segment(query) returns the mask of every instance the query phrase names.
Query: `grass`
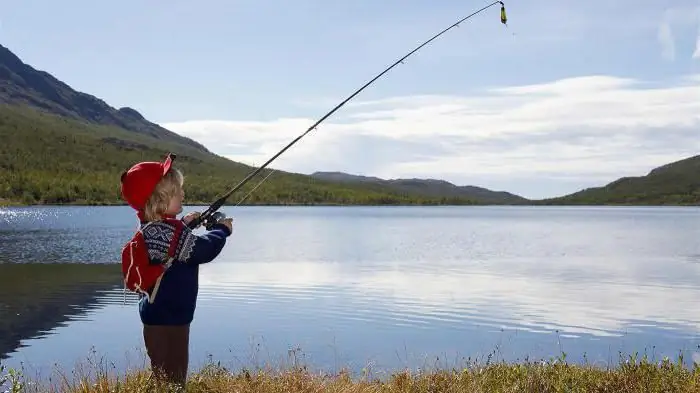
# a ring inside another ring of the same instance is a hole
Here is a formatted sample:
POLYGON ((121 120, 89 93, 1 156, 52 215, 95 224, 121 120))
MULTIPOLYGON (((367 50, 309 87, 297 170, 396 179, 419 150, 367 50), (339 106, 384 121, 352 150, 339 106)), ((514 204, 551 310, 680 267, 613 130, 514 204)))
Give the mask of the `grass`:
MULTIPOLYGON (((288 367, 230 370, 216 362, 210 361, 195 373, 188 376, 186 392, 257 392, 261 393, 282 392, 334 392, 338 393, 367 392, 532 392, 544 393, 551 392, 700 392, 700 365, 696 364, 692 367, 685 365, 681 354, 675 362, 668 358, 656 362, 645 356, 620 356, 619 364, 614 367, 602 367, 585 364, 568 364, 565 355, 545 361, 528 361, 513 363, 487 361, 483 363, 469 361, 465 367, 436 370, 399 370, 381 378, 373 376, 365 368, 360 376, 353 377, 346 369, 336 373, 313 372, 306 366, 295 363, 288 367)), ((72 379, 61 373, 55 381, 41 385, 24 378, 20 371, 0 369, 0 387, 11 393, 28 392, 103 393, 167 392, 173 389, 152 382, 148 369, 139 369, 112 376, 104 362, 90 362, 88 369, 81 367, 71 373, 72 379)))

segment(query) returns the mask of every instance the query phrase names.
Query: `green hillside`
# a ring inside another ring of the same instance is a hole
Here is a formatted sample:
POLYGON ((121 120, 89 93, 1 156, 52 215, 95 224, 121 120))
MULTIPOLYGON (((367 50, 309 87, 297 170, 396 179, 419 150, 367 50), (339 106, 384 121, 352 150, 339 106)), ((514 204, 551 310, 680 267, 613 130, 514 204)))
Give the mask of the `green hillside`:
MULTIPOLYGON (((178 155, 177 166, 184 170, 187 177, 187 203, 208 204, 254 169, 213 154, 198 142, 175 133, 147 120, 138 111, 127 107, 116 109, 97 97, 75 90, 50 74, 25 63, 6 47, 0 45, 0 135, 4 143, 0 146, 0 203, 43 204, 109 204, 122 203, 119 194, 119 175, 131 165, 141 160, 161 160, 169 151, 178 155)), ((315 178, 307 175, 277 172, 245 202, 251 204, 461 204, 488 203, 479 195, 460 195, 393 188, 383 184, 350 184, 315 178)), ((237 195, 230 196, 229 203, 235 203, 268 172, 263 170, 258 179, 254 179, 237 195)))
MULTIPOLYGON (((32 108, 7 105, 0 105, 0 137, 3 142, 0 146, 0 197, 5 203, 40 204, 122 204, 119 194, 119 175, 133 163, 143 160, 160 160, 169 152, 178 153, 177 166, 185 172, 187 203, 209 203, 250 172, 252 168, 175 141, 164 142, 149 135, 139 134, 115 127, 90 124, 55 115, 40 112, 32 108)), ((428 197, 398 192, 383 186, 371 185, 351 185, 320 180, 306 175, 279 172, 274 174, 250 196, 246 203, 261 204, 470 204, 475 202, 467 198, 428 197)), ((230 198, 229 202, 235 203, 268 172, 264 170, 260 175, 248 183, 241 191, 230 198)))
POLYGON ((126 107, 117 109, 112 107, 102 100, 92 95, 72 89, 69 85, 57 79, 48 72, 38 70, 23 61, 6 47, 0 45, 0 103, 10 104, 40 109, 45 112, 95 124, 116 126, 137 134, 146 134, 163 141, 173 141, 189 145, 199 150, 207 152, 206 148, 194 140, 182 136, 147 120, 137 111, 132 108, 126 107))
POLYGON ((536 202, 540 204, 593 205, 693 205, 700 204, 700 156, 694 156, 653 169, 647 175, 636 177, 625 177, 612 182, 604 186, 586 189, 563 197, 547 199, 536 202))
MULTIPOLYGON (((161 160, 169 151, 178 154, 177 165, 186 173, 187 203, 208 204, 254 169, 177 140, 165 141, 146 134, 135 133, 119 127, 92 124, 42 112, 26 106, 0 105, 0 191, 0 203, 41 204, 122 204, 119 194, 119 175, 133 163, 143 160, 161 160)), ((283 172, 276 172, 246 200, 245 204, 509 204, 568 205, 692 205, 700 203, 700 155, 655 168, 645 176, 621 178, 601 187, 587 189, 561 197, 534 201, 522 200, 510 193, 501 201, 492 199, 499 194, 488 189, 480 195, 473 194, 463 195, 430 187, 407 187, 405 182, 379 181, 351 181, 326 177, 319 173, 313 176, 283 172)), ((228 200, 234 204, 268 172, 264 171, 228 200)))
MULTIPOLYGON (((47 72, 36 69, 25 63, 8 49, 0 44, 0 200, 0 204, 122 204, 119 192, 119 175, 135 162, 146 160, 161 160, 169 151, 178 154, 177 166, 184 170, 187 180, 186 186, 187 204, 208 204, 248 174, 253 168, 215 155, 199 143, 175 133, 147 120, 138 111, 127 107, 116 109, 94 96, 73 89, 47 72)), ((692 157, 653 170, 647 176, 623 178, 602 187, 588 189, 558 198, 533 201, 505 191, 494 191, 474 186, 458 186, 442 180, 430 179, 399 179, 387 180, 335 172, 318 172, 312 175, 277 172, 246 200, 246 204, 569 204, 687 205, 700 203, 700 157, 692 157)), ((268 172, 264 171, 229 199, 229 203, 235 203, 268 172)))

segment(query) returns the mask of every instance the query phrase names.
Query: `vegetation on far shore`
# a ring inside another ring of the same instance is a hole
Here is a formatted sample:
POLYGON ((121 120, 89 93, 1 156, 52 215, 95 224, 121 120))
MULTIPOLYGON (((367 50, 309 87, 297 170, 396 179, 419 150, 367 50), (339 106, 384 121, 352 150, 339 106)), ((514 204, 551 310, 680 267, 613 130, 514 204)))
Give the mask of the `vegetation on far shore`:
MULTIPOLYGON (((0 206, 44 204, 59 205, 109 205, 122 204, 119 192, 119 175, 135 162, 146 160, 161 160, 169 151, 178 154, 177 166, 184 170, 188 182, 187 203, 208 204, 252 171, 252 167, 225 159, 212 153, 199 143, 154 124, 131 107, 115 108, 91 94, 74 90, 70 85, 24 62, 7 48, 0 44, 0 80, 3 84, 0 94, 0 192, 0 206)), ((247 198, 244 204, 264 205, 434 205, 514 204, 557 205, 700 205, 700 155, 654 169, 646 176, 622 178, 602 187, 591 188, 561 197, 533 201, 507 192, 499 192, 472 186, 458 187, 445 181, 421 179, 395 179, 390 181, 362 176, 339 176, 353 181, 330 181, 339 175, 330 171, 319 177, 279 171, 247 198)), ((235 204, 270 171, 265 169, 227 202, 235 204)))
MULTIPOLYGON (((151 136, 143 135, 115 127, 91 124, 40 112, 32 108, 2 105, 0 109, 0 138, 4 141, 0 146, 0 203, 5 204, 66 204, 99 205, 124 204, 120 197, 119 178, 122 172, 138 161, 162 160, 168 152, 178 153, 176 164, 186 175, 187 203, 210 204, 255 168, 219 157, 188 146, 169 141, 158 141, 151 136)), ((277 172, 245 200, 244 204, 306 205, 310 204, 425 205, 450 204, 454 205, 477 204, 475 200, 463 197, 437 197, 401 192, 382 185, 364 184, 343 184, 314 178, 307 175, 277 172)), ((270 172, 267 168, 229 199, 228 203, 236 203, 270 172)))
MULTIPOLYGON (((255 169, 181 143, 156 138, 113 126, 98 125, 45 113, 26 106, 0 105, 0 185, 0 206, 25 205, 123 205, 119 190, 119 175, 134 163, 145 160, 160 160, 170 151, 178 154, 176 164, 186 175, 186 204, 208 205, 255 169)), ((242 203, 246 205, 474 205, 497 204, 524 205, 700 205, 700 155, 655 169, 645 176, 621 179, 602 187, 588 189, 566 196, 541 200, 514 200, 495 192, 481 191, 484 196, 442 195, 426 183, 424 192, 420 192, 422 185, 409 192, 405 186, 392 186, 385 182, 344 182, 279 171, 275 173, 242 203)), ((227 204, 236 204, 270 172, 267 168, 228 199, 227 204)))
MULTIPOLYGON (((189 375, 186 392, 257 392, 261 393, 280 392, 290 393, 297 392, 344 392, 483 392, 544 393, 555 392, 618 393, 641 392, 700 392, 700 365, 686 367, 681 356, 675 362, 668 358, 658 361, 634 355, 623 358, 614 367, 603 367, 586 364, 569 364, 563 356, 545 361, 526 361, 518 363, 494 362, 487 361, 484 365, 474 361, 460 368, 410 371, 402 370, 377 375, 367 369, 363 370, 360 376, 353 376, 347 369, 336 373, 314 372, 305 366, 294 364, 288 367, 230 370, 218 363, 210 362, 196 372, 189 375)), ((87 369, 80 367, 73 371, 60 372, 47 383, 25 377, 20 370, 0 370, 0 387, 10 392, 110 393, 163 392, 169 391, 171 387, 155 384, 148 369, 138 369, 116 374, 103 364, 92 363, 87 369)))
MULTIPOLYGON (((119 189, 119 175, 134 163, 145 160, 161 160, 169 151, 178 153, 176 164, 186 175, 186 204, 208 205, 251 172, 254 168, 174 141, 159 141, 153 137, 111 126, 97 125, 41 112, 29 107, 0 105, 0 183, 0 206, 23 205, 123 205, 119 189)), ((494 192, 485 197, 489 202, 472 197, 435 195, 435 190, 408 192, 404 189, 377 182, 340 182, 280 171, 275 173, 242 203, 246 205, 473 205, 498 204, 498 193, 494 192)), ((621 179, 603 187, 588 189, 567 196, 542 200, 528 200, 502 204, 530 205, 700 205, 700 155, 658 168, 643 177, 621 179)), ((237 203, 270 172, 267 168, 227 200, 228 205, 237 203)))

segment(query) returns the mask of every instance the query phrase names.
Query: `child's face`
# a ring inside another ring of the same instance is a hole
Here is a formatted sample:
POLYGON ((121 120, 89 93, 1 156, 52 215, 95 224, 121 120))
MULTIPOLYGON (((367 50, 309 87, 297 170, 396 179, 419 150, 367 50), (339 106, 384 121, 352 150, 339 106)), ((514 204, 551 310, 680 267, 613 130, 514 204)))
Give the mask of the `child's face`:
POLYGON ((179 187, 178 193, 177 191, 170 201, 168 208, 167 214, 174 216, 181 213, 183 209, 182 204, 184 197, 184 189, 179 187))

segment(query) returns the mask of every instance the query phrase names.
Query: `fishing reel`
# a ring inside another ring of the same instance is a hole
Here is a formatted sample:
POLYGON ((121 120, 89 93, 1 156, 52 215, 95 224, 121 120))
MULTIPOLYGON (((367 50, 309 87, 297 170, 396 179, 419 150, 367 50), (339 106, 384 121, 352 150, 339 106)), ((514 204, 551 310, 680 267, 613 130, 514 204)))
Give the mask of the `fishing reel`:
POLYGON ((219 223, 222 220, 227 218, 225 214, 219 211, 216 211, 209 216, 205 219, 204 219, 202 223, 207 230, 211 230, 215 224, 219 223))

